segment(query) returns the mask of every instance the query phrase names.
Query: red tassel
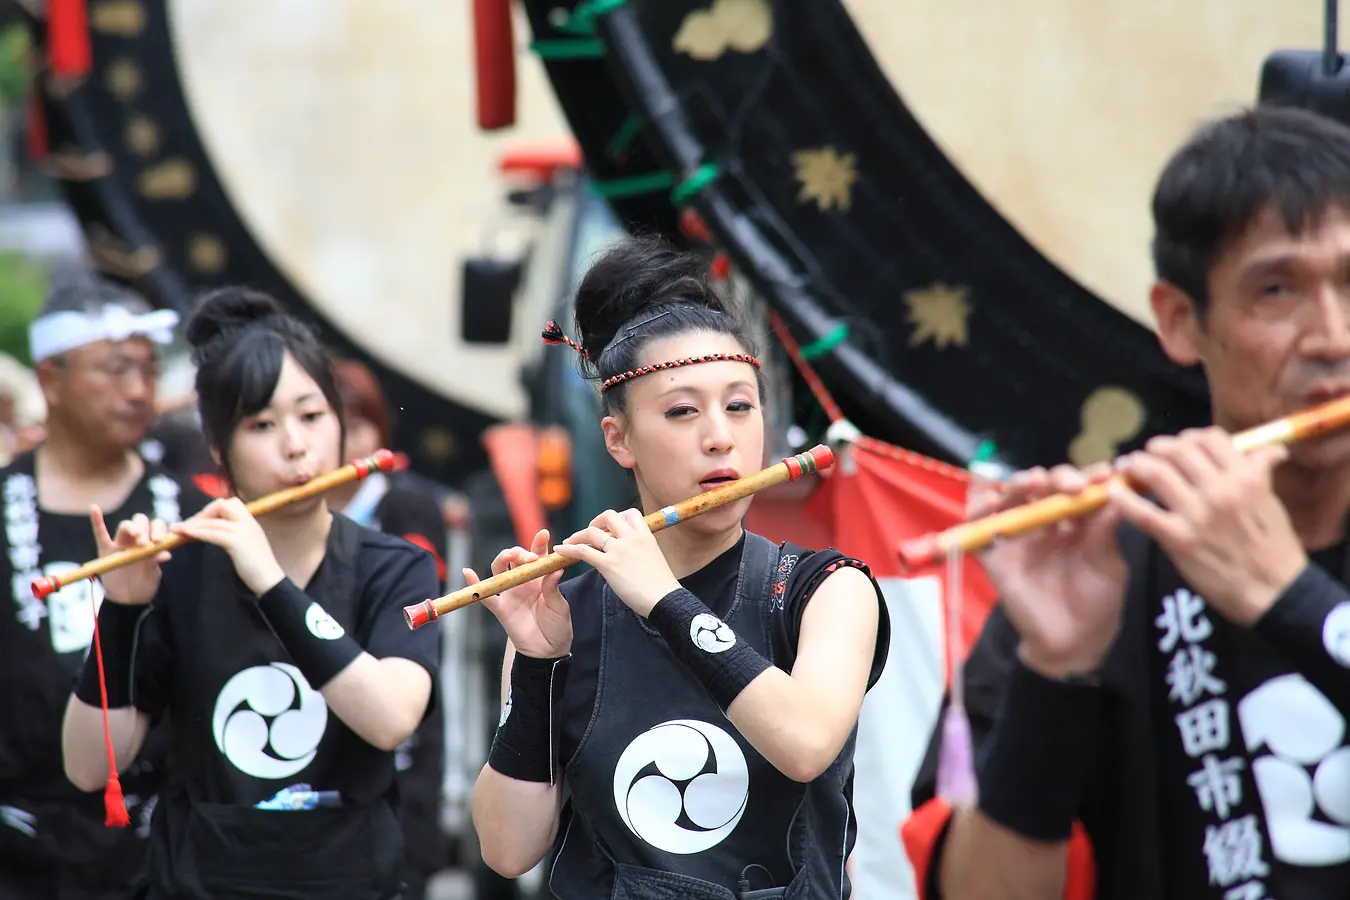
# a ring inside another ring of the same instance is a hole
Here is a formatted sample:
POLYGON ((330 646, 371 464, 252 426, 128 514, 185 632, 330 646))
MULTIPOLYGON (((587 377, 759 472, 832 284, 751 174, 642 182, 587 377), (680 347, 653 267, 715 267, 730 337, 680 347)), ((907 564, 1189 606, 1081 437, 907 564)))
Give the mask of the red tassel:
POLYGON ((41 89, 35 81, 29 93, 27 108, 27 146, 30 159, 35 162, 41 162, 46 159, 48 151, 48 143, 46 125, 41 93, 41 89))
POLYGON ((52 74, 59 77, 81 78, 87 75, 92 67, 92 49, 87 15, 86 0, 47 0, 48 54, 52 74))
POLYGON ((110 776, 106 785, 104 794, 105 808, 105 826, 118 828, 127 827, 130 823, 130 817, 127 809, 118 774, 114 771, 110 776))
POLYGON ((94 588, 94 578, 89 580, 91 608, 94 613, 94 642, 100 689, 105 743, 108 759, 109 775, 104 794, 105 808, 105 826, 110 827, 125 827, 131 823, 121 786, 115 759, 115 752, 111 738, 106 684, 97 617, 97 607, 94 588))
POLYGON ((729 279, 731 272, 731 265, 729 257, 724 252, 717 252, 710 263, 710 273, 713 279, 720 281, 725 281, 729 279))

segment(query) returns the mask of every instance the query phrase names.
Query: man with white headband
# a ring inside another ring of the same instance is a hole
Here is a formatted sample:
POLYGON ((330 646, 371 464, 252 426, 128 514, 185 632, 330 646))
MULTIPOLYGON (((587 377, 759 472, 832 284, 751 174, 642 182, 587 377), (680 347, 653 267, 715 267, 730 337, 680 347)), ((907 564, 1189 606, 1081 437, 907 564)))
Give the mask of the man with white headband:
POLYGON ((171 342, 177 313, 153 309, 136 295, 83 272, 59 272, 45 306, 30 327, 30 352, 48 411, 46 440, 0 471, 0 687, 4 698, 0 705, 0 898, 127 898, 143 874, 149 819, 165 750, 163 740, 148 739, 140 756, 121 777, 132 822, 128 828, 107 828, 100 794, 83 794, 65 779, 62 768, 61 725, 66 701, 93 638, 94 604, 102 601, 99 584, 79 581, 38 602, 30 591, 33 580, 73 569, 98 555, 88 519, 92 503, 100 506, 111 523, 141 515, 172 522, 198 511, 208 500, 187 479, 147 461, 136 451, 154 421, 159 346, 171 342))

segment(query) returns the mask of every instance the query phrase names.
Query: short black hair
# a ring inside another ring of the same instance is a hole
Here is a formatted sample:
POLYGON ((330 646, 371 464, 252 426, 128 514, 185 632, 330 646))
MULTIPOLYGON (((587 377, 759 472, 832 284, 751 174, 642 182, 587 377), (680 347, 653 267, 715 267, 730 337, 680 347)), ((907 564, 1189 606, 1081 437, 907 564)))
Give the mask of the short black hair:
POLYGON ((1151 204, 1155 230, 1151 244, 1156 276, 1188 294, 1202 316, 1209 306, 1208 277, 1216 261, 1267 207, 1275 208, 1292 235, 1314 224, 1331 208, 1350 208, 1350 126, 1299 108, 1263 105, 1203 124, 1168 161, 1155 188, 1151 204))
POLYGON ((268 294, 247 288, 230 286, 214 290, 200 299, 186 325, 186 339, 193 348, 192 360, 197 368, 195 383, 200 419, 207 442, 218 452, 227 477, 233 482, 227 452, 239 421, 264 409, 273 396, 287 352, 314 379, 339 421, 341 444, 345 446, 345 425, 331 355, 311 327, 284 312, 279 303, 268 294))
MULTIPOLYGON (((708 262, 697 253, 679 250, 659 237, 635 236, 615 243, 590 266, 577 289, 574 312, 577 335, 586 355, 582 363, 583 374, 598 382, 642 366, 641 351, 653 341, 694 332, 707 332, 732 336, 748 355, 758 354, 742 316, 720 294, 710 279, 708 262)), ((602 395, 605 407, 612 412, 624 411, 627 383, 620 382, 602 395)), ((764 393, 763 376, 757 372, 760 394, 764 393)))

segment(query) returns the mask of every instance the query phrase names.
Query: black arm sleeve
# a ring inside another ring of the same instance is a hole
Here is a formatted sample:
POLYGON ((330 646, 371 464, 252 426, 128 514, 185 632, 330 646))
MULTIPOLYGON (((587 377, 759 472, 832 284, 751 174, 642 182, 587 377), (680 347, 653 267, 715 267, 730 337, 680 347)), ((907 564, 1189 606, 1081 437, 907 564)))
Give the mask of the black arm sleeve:
POLYGON ((156 603, 141 624, 132 667, 132 703, 137 709, 150 714, 153 720, 157 721, 168 706, 173 666, 173 659, 166 611, 161 604, 156 603))
MULTIPOLYGON (((169 598, 183 591, 183 572, 200 570, 182 558, 198 559, 201 545, 193 544, 176 552, 174 559, 162 567, 161 582, 153 602, 147 607, 119 606, 113 598, 106 598, 99 615, 100 634, 113 618, 133 623, 119 640, 104 646, 104 664, 111 708, 131 706, 158 720, 168 705, 173 664, 169 598), (119 654, 125 664, 125 671, 117 672, 119 654)), ((74 696, 91 706, 100 706, 103 698, 99 689, 95 648, 91 645, 75 684, 74 696)))
POLYGON ((1298 670, 1343 713, 1350 712, 1350 592, 1316 564, 1309 563, 1299 576, 1254 626, 1255 631, 1279 647, 1298 670))
POLYGON ((204 545, 195 542, 174 551, 173 558, 162 567, 161 585, 146 617, 142 620, 136 643, 131 680, 132 704, 138 709, 151 715, 156 723, 169 706, 175 674, 173 616, 175 598, 188 598, 186 602, 195 602, 200 594, 199 578, 202 570, 204 545))

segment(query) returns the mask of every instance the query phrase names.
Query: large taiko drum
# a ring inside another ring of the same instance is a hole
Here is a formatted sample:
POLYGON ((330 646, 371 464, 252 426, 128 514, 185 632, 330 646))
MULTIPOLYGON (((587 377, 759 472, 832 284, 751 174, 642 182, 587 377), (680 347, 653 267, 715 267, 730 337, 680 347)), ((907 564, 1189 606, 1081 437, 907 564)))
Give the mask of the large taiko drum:
POLYGON ((1146 0, 1092 4, 1063 0, 1035 0, 1014 4, 952 4, 929 0, 843 0, 847 10, 906 107, 967 180, 1035 249, 1094 295, 1149 328, 1154 325, 1147 299, 1151 281, 1149 197, 1166 158, 1202 120, 1254 103, 1264 58, 1277 48, 1320 48, 1323 36, 1322 3, 1266 3, 1259 0, 1146 0))
POLYGON ((451 482, 486 465, 478 434, 489 423, 525 416, 528 404, 518 373, 524 342, 536 346, 538 326, 517 328, 519 339, 505 344, 470 344, 462 339, 459 260, 466 254, 511 249, 483 245, 483 227, 503 215, 505 188, 495 167, 508 143, 567 136, 539 68, 521 65, 519 126, 499 136, 477 131, 472 84, 472 23, 464 3, 336 0, 102 0, 88 3, 94 71, 73 89, 47 84, 45 106, 51 158, 102 268, 139 285, 161 303, 184 306, 202 287, 239 282, 268 288, 319 324, 338 349, 374 366, 397 409, 397 441, 421 471, 451 482))
POLYGON ((602 61, 549 61, 548 74, 583 145, 601 148, 621 121, 636 120, 656 166, 690 191, 670 199, 699 211, 740 268, 785 316, 801 341, 830 346, 816 364, 857 423, 883 438, 920 433, 938 455, 963 458, 984 438, 992 438, 1010 464, 1089 462, 1123 452, 1153 434, 1204 422, 1208 414, 1202 375, 1170 364, 1159 351, 1148 310, 1150 191, 1166 156, 1203 119, 1255 101, 1264 56, 1276 49, 1321 46, 1320 5, 1234 0, 1089 4, 1050 0, 1021 4, 954 4, 915 0, 638 0, 603 4, 525 0, 536 42, 548 44, 590 34, 605 46, 602 61), (594 109, 618 106, 601 127, 594 109), (602 68, 610 82, 598 92, 593 80, 602 68))

